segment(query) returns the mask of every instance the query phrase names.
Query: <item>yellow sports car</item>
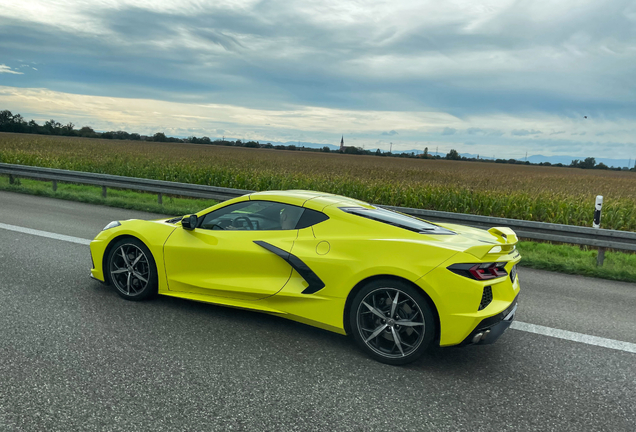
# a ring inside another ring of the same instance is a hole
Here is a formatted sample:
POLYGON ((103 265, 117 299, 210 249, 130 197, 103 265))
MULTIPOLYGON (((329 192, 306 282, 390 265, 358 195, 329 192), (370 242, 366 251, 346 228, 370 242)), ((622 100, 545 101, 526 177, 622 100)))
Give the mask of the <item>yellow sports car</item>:
POLYGON ((492 228, 488 231, 458 225, 436 224, 342 196, 310 191, 270 191, 250 194, 224 202, 193 215, 153 221, 134 220, 110 222, 90 244, 93 261, 92 277, 115 287, 119 295, 128 300, 140 300, 159 294, 274 314, 339 333, 352 335, 360 347, 372 357, 384 363, 403 364, 416 360, 428 347, 492 343, 510 326, 516 310, 519 284, 515 266, 521 258, 515 247, 518 238, 510 228, 492 228))

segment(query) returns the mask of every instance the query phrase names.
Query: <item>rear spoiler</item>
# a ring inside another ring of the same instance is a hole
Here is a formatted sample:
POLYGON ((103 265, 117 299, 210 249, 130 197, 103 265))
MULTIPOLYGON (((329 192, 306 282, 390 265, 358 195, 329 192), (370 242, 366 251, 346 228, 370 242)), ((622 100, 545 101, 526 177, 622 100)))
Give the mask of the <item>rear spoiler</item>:
POLYGON ((491 234, 501 238, 505 244, 504 246, 511 245, 509 246, 515 245, 518 241, 517 235, 511 228, 505 227, 493 227, 487 231, 491 234))
POLYGON ((494 227, 488 230, 489 233, 497 238, 498 242, 497 244, 490 244, 475 246, 468 249, 465 252, 470 254, 480 259, 481 259, 486 255, 494 248, 498 246, 502 248, 500 252, 492 252, 499 254, 506 254, 511 252, 514 250, 518 240, 516 233, 511 229, 507 227, 494 227))

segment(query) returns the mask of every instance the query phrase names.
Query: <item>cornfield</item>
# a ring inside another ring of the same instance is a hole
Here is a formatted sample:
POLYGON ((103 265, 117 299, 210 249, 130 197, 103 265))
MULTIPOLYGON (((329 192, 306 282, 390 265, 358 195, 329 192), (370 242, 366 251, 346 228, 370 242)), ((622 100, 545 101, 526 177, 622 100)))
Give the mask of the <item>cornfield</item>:
POLYGON ((0 162, 66 169, 253 190, 309 189, 339 194, 379 204, 419 208, 585 226, 591 225, 595 195, 604 195, 602 228, 636 231, 636 174, 625 172, 455 161, 410 159, 227 147, 203 145, 104 140, 19 134, 0 134, 0 162))

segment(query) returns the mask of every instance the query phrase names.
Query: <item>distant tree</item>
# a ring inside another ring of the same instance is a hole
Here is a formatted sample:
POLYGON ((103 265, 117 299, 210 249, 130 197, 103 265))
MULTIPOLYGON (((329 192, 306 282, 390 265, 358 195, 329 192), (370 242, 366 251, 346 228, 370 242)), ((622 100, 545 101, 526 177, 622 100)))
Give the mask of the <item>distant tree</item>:
POLYGON ((69 136, 70 135, 74 135, 74 124, 70 122, 69 123, 61 128, 61 134, 69 136))
POLYGON ((93 138, 97 137, 97 135, 94 130, 90 127, 89 126, 85 126, 78 130, 78 135, 82 137, 86 137, 93 138))
POLYGON ((595 158, 591 157, 587 157, 584 161, 580 163, 580 167, 584 169, 591 169, 595 167, 596 163, 595 158))
POLYGON ((246 142, 244 146, 250 148, 260 148, 260 146, 257 142, 253 141, 248 141, 250 142, 246 142))
POLYGON ((158 133, 155 133, 152 140, 158 142, 166 142, 167 140, 167 138, 165 134, 161 132, 156 132, 158 133))
POLYGON ((10 112, 12 111, 4 110, 0 112, 0 126, 9 125, 13 123, 13 114, 10 112))
POLYGON ((423 155, 423 158, 428 158, 428 147, 425 147, 423 155))
POLYGON ((607 170, 608 168, 608 166, 603 163, 600 163, 595 166, 594 165, 594 169, 602 169, 607 170))
POLYGON ((137 140, 135 141, 141 140, 141 138, 140 134, 136 133, 131 133, 129 139, 132 140, 137 140))
POLYGON ((329 153, 331 151, 329 147, 327 146, 323 146, 325 147, 322 147, 321 151, 324 152, 329 153))
POLYGON ((60 131, 62 126, 61 123, 55 121, 55 120, 51 119, 51 120, 45 122, 44 128, 47 133, 50 134, 59 134, 60 131))
POLYGON ((453 160, 460 160, 461 158, 457 151, 455 149, 451 149, 449 153, 446 155, 446 159, 453 160))

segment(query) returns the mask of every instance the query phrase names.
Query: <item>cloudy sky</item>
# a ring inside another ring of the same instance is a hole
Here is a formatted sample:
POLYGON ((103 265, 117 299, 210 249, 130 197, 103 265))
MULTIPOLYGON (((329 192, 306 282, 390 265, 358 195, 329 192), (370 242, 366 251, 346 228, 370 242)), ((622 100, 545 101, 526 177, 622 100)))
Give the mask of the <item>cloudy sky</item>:
POLYGON ((187 1, 167 0, 0 0, 0 107, 40 121, 50 119, 103 130, 124 130, 146 134, 162 131, 175 136, 201 135, 270 141, 297 141, 338 144, 343 133, 347 144, 368 148, 421 149, 468 152, 489 156, 520 158, 532 154, 636 158, 636 2, 620 0, 420 1, 242 0, 187 1))

